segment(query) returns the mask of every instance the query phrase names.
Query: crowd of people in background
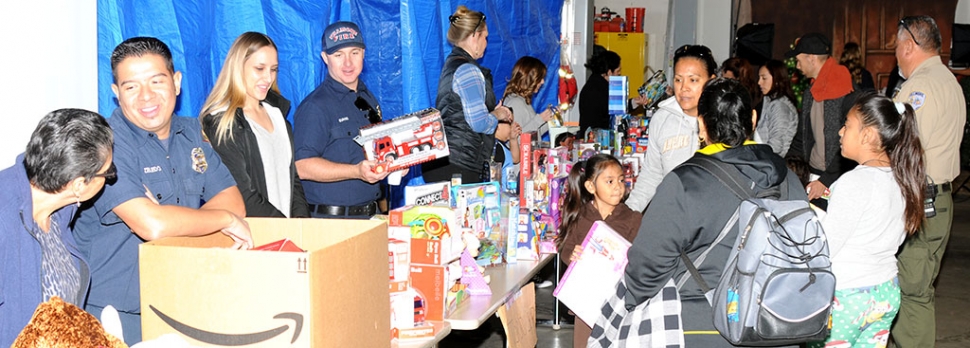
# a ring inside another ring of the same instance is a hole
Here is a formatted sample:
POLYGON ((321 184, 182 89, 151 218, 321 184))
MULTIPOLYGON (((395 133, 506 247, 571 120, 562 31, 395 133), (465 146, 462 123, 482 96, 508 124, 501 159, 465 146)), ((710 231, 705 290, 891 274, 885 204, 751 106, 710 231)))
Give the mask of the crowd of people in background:
MULTIPOLYGON (((939 57, 941 48, 939 28, 930 16, 914 16, 901 19, 896 34, 897 81, 890 81, 885 90, 877 91, 857 43, 847 42, 839 59, 833 56, 830 38, 818 33, 803 34, 785 57, 795 59, 798 71, 812 81, 799 100, 794 95, 787 66, 779 60, 769 60, 758 68, 739 56, 725 60, 719 72, 708 48, 687 45, 674 52, 672 98, 661 102, 651 117, 646 165, 624 204, 634 211, 646 210, 630 251, 624 280, 626 308, 631 310, 659 293, 667 280, 685 275, 687 268, 678 260, 682 251, 691 259, 710 245, 739 200, 697 167, 680 165, 697 157, 708 157, 737 168, 756 190, 780 185, 789 187, 789 198, 809 200, 820 215, 829 244, 833 270, 837 283, 829 335, 825 341, 808 343, 811 348, 834 344, 911 347, 933 346, 935 329, 933 286, 950 232, 952 217, 952 182, 959 173, 959 150, 966 113, 961 88, 939 57)), ((689 347, 732 347, 711 325, 712 310, 696 280, 679 287, 685 344, 689 347)), ((717 284, 731 244, 713 251, 699 271, 707 284, 717 284)), ((561 250, 562 255, 575 255, 577 251, 561 250)), ((575 346, 584 348, 587 343, 576 341, 575 346)))
MULTIPOLYGON (((926 15, 902 18, 896 32, 898 72, 905 81, 878 94, 857 43, 847 43, 837 59, 828 36, 816 33, 804 34, 786 55, 812 83, 797 100, 786 63, 772 59, 757 67, 739 56, 726 59, 719 68, 710 48, 687 44, 673 52, 671 98, 661 101, 651 115, 646 162, 631 192, 625 191, 623 167, 615 156, 599 154, 576 164, 569 175, 558 246, 563 262, 576 261, 585 235, 595 221, 604 221, 632 243, 624 278, 629 309, 657 295, 667 281, 689 271, 679 260, 682 251, 692 258, 710 245, 741 200, 697 168, 681 165, 701 155, 737 168, 755 189, 787 186, 791 199, 808 200, 821 211, 837 282, 831 336, 813 347, 840 340, 859 346, 888 330, 899 347, 932 346, 935 338, 933 286, 949 236, 952 217, 951 183, 960 172, 958 151, 966 113, 961 87, 940 59, 941 34, 934 20, 926 15), (878 304, 881 317, 858 324, 878 304)), ((367 47, 356 23, 339 21, 324 29, 320 56, 329 72, 319 86, 296 106, 292 125, 285 119, 292 105, 278 88, 279 51, 268 35, 246 31, 234 41, 197 119, 172 116, 182 83, 167 44, 150 37, 133 37, 118 44, 111 56, 112 84, 119 106, 108 119, 87 111, 62 108, 43 117, 15 165, 0 172, 12 186, 2 192, 0 250, 4 280, 0 284, 0 345, 10 345, 37 305, 56 295, 97 315, 109 304, 118 310, 128 345, 141 341, 138 246, 147 241, 174 236, 228 235, 238 250, 253 247, 245 217, 368 218, 383 211, 381 183, 390 173, 378 171, 353 139, 359 129, 385 120, 379 101, 360 78, 367 47)), ((549 69, 538 59, 526 55, 516 62, 503 95, 494 93, 492 71, 479 62, 488 46, 489 28, 484 14, 461 5, 448 17, 447 40, 454 47, 442 66, 435 106, 441 112, 451 155, 422 165, 425 181, 449 181, 458 174, 464 184, 490 181, 490 163, 517 173, 520 134, 537 131, 553 117, 553 109, 534 104, 533 96, 542 88, 549 69)), ((591 129, 609 129, 608 77, 621 75, 619 54, 599 48, 585 64, 591 74, 579 97, 579 133, 566 133, 555 140, 557 146, 584 140, 591 129)), ((695 281, 679 289, 684 327, 687 347, 731 346, 711 325, 712 309, 695 281)), ((713 251, 700 271, 706 283, 717 284, 731 246, 713 251)), ((574 344, 584 348, 593 324, 575 318, 574 344)), ((647 104, 642 96, 626 100, 630 110, 647 104)))

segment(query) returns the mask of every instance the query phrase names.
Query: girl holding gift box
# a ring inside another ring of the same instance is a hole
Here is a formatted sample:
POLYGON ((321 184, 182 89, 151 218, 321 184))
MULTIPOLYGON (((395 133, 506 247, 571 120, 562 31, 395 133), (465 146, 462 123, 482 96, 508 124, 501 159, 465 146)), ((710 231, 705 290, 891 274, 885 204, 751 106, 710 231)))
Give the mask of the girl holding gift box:
MULTIPOLYGON (((562 229, 557 241, 561 255, 571 255, 567 258, 560 258, 567 264, 577 258, 582 253, 579 248, 594 222, 602 220, 626 239, 632 242, 638 232, 642 215, 630 209, 622 202, 625 192, 623 169, 619 161, 613 155, 597 154, 587 160, 576 163, 570 172, 568 180, 568 193, 562 205, 562 229)), ((574 347, 585 347, 592 327, 576 316, 574 330, 574 347)))

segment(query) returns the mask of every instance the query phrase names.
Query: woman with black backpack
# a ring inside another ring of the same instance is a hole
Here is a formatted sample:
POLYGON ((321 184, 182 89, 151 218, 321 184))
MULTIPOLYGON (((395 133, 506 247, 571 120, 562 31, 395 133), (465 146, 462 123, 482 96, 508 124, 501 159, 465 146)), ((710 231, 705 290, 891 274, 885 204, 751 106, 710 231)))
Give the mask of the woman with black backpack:
MULTIPOLYGON (((739 197, 705 170, 697 166, 683 165, 676 168, 663 179, 652 202, 646 210, 639 232, 628 253, 629 262, 625 272, 625 305, 628 310, 658 295, 670 279, 679 280, 688 270, 681 258, 682 250, 690 260, 695 260, 711 246, 741 202, 739 197)), ((788 199, 808 200, 805 191, 796 177, 787 169, 786 161, 772 151, 770 146, 751 142, 756 123, 749 94, 739 81, 720 78, 709 81, 698 101, 698 119, 701 148, 688 162, 695 161, 697 157, 706 157, 736 168, 755 192, 787 184, 788 199)), ((712 325, 712 308, 698 282, 691 276, 679 290, 685 347, 733 347, 712 325)), ((704 281, 712 286, 718 283, 737 233, 732 233, 711 248, 704 262, 696 266, 704 281)))

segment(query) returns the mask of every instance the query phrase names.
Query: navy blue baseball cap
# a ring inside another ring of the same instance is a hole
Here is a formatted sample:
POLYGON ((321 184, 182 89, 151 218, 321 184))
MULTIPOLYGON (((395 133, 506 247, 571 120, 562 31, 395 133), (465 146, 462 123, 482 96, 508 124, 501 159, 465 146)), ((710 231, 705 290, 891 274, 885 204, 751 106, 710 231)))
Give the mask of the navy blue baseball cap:
POLYGON ((329 55, 333 54, 337 51, 345 47, 351 46, 355 47, 366 48, 359 28, 355 23, 344 21, 340 21, 329 25, 324 31, 323 40, 325 52, 329 55))

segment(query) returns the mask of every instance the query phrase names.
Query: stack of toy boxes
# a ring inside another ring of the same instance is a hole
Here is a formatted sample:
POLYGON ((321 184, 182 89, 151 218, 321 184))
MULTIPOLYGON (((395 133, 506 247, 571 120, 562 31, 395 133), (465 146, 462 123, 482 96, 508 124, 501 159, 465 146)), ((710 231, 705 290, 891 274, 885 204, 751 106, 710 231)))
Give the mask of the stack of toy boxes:
POLYGON ((389 232, 391 238, 400 240, 410 238, 410 285, 415 294, 408 295, 413 305, 413 315, 419 319, 422 315, 425 320, 442 321, 455 309, 464 296, 460 286, 457 282, 461 274, 458 259, 464 247, 459 235, 459 231, 454 212, 450 207, 432 206, 406 206, 390 211, 388 218, 389 232))
POLYGON ((397 235, 401 239, 389 238, 389 257, 391 328, 391 338, 404 340, 408 339, 434 337, 434 327, 426 321, 425 308, 426 300, 417 293, 410 285, 410 238, 402 231, 389 231, 389 234, 397 235))
POLYGON ((568 181, 568 174, 573 165, 573 155, 570 150, 564 147, 555 148, 534 148, 526 160, 519 165, 524 168, 527 162, 532 169, 522 168, 522 175, 528 179, 523 180, 518 221, 515 230, 516 238, 516 258, 520 260, 533 260, 538 259, 540 253, 555 253, 555 245, 553 241, 558 234, 558 230, 561 219, 559 211, 561 204, 561 200, 568 181))

